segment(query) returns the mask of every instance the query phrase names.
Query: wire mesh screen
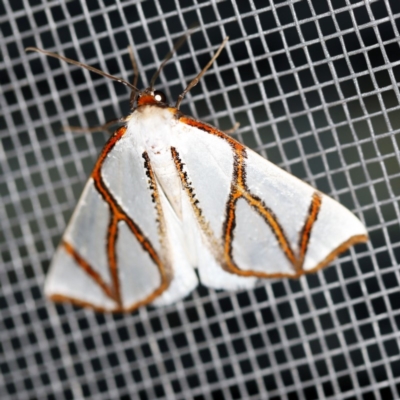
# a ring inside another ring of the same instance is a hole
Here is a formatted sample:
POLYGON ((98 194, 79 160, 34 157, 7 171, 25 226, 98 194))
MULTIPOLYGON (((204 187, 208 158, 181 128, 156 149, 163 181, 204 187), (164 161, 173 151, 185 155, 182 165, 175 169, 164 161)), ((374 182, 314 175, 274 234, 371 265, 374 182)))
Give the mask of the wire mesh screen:
POLYGON ((400 237, 399 214, 400 186, 400 92, 400 52, 399 46, 400 4, 399 0, 183 1, 109 1, 7 0, 0 2, 0 135, 0 250, 0 399, 261 399, 389 399, 400 398, 400 361, 399 354, 400 302, 399 287, 400 237), (67 305, 55 305, 44 299, 43 284, 49 263, 107 134, 63 132, 63 125, 94 126, 129 113, 129 94, 126 88, 83 70, 23 49, 32 45, 66 55, 131 81, 132 71, 127 46, 132 45, 140 73, 139 87, 143 89, 167 52, 195 21, 200 27, 167 65, 156 84, 173 103, 186 85, 207 62, 227 34, 230 38, 229 44, 200 83, 189 93, 181 107, 184 112, 225 130, 240 122, 240 126, 233 136, 288 171, 335 198, 358 215, 368 228, 370 242, 351 249, 321 272, 296 280, 262 280, 254 290, 231 293, 199 287, 187 298, 165 308, 143 307, 136 312, 122 315, 101 314, 67 305))

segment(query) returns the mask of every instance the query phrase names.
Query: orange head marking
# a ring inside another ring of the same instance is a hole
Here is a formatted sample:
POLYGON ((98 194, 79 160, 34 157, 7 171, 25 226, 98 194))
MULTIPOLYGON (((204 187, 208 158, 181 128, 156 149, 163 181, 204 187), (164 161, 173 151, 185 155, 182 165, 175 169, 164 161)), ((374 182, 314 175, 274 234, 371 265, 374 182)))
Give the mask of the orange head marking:
POLYGON ((154 92, 147 89, 139 95, 137 102, 138 107, 139 106, 144 105, 165 104, 166 102, 166 98, 165 94, 159 91, 154 91, 154 92))
POLYGON ((145 105, 157 104, 158 103, 154 96, 150 94, 144 94, 140 96, 137 101, 138 106, 145 105))

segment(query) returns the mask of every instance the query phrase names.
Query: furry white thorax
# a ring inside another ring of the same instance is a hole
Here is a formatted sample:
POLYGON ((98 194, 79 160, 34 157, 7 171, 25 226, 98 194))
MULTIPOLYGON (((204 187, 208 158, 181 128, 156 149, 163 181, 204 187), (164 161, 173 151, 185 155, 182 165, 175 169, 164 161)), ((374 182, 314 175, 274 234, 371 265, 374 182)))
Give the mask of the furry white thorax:
POLYGON ((173 130, 177 128, 178 122, 170 108, 165 108, 154 105, 144 105, 134 111, 127 125, 127 131, 126 136, 131 137, 134 142, 146 151, 150 159, 152 168, 157 178, 158 182, 162 188, 178 217, 182 218, 182 211, 181 198, 182 192, 181 183, 174 163, 171 154, 171 142, 173 135, 173 130))

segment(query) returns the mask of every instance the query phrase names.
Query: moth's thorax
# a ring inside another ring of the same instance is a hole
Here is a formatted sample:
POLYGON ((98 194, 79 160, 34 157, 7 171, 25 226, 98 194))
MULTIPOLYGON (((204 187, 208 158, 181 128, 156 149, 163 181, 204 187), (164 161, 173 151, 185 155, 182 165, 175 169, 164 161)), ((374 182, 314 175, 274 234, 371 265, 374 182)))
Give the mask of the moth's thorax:
POLYGON ((141 140, 147 151, 156 155, 161 153, 169 147, 171 131, 176 126, 177 121, 174 115, 173 109, 167 108, 157 105, 145 105, 143 106, 139 106, 133 113, 128 123, 128 131, 132 130, 132 134, 141 136, 141 140))
POLYGON ((181 216, 181 185, 177 171, 171 155, 171 147, 173 144, 173 130, 177 129, 178 121, 175 115, 177 110, 173 108, 164 107, 157 105, 144 105, 138 107, 133 113, 131 118, 128 123, 128 134, 137 137, 137 142, 140 143, 150 159, 151 165, 158 182, 161 186, 170 203, 179 217, 181 216))

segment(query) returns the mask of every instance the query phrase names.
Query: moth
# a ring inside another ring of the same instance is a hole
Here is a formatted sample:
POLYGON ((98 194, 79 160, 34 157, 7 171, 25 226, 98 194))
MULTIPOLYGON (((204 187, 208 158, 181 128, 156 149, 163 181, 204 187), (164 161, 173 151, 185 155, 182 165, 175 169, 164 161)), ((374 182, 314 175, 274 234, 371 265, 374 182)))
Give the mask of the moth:
POLYGON ((52 261, 45 285, 45 293, 50 299, 109 312, 131 311, 148 304, 157 306, 168 305, 187 296, 198 284, 198 279, 209 288, 230 290, 251 289, 259 278, 297 278, 325 267, 337 256, 354 244, 367 241, 367 231, 359 219, 339 203, 271 163, 217 128, 183 114, 179 109, 183 97, 195 85, 217 57, 226 43, 226 38, 210 61, 179 97, 175 107, 167 103, 164 94, 154 89, 154 83, 168 56, 147 89, 140 91, 133 84, 84 64, 38 48, 27 48, 79 66, 124 84, 131 89, 131 114, 121 120, 125 124, 114 132, 101 152, 52 261))

